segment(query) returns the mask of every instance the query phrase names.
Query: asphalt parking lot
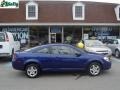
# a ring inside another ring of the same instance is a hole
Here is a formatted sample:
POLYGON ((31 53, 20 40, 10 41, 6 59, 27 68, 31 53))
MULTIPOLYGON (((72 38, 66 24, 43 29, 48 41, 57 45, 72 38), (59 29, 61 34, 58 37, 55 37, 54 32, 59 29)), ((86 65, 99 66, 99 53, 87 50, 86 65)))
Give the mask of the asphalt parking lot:
POLYGON ((26 77, 24 73, 25 72, 17 71, 12 69, 11 62, 7 60, 1 59, 0 64, 0 90, 119 90, 120 88, 120 59, 112 58, 112 68, 110 70, 106 71, 104 71, 101 75, 94 77, 90 77, 92 76, 87 75, 83 72, 79 73, 78 72, 60 73, 43 73, 43 75, 38 78, 32 79, 26 77))

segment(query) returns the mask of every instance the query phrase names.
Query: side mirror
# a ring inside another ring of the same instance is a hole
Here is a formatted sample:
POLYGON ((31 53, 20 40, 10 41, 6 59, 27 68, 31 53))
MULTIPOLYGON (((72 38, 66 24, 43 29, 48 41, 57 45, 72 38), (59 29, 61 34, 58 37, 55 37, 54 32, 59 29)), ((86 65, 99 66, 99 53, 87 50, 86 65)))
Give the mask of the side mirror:
POLYGON ((78 57, 82 55, 79 53, 74 54, 77 56, 75 57, 78 57))

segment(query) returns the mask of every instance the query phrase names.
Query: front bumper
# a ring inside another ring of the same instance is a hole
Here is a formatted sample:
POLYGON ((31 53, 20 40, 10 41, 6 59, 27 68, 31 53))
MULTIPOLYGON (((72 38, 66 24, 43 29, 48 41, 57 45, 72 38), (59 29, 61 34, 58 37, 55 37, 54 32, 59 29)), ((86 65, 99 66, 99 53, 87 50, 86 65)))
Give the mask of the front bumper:
POLYGON ((107 62, 109 61, 105 61, 103 65, 103 70, 107 70, 111 68, 112 64, 111 61, 107 62))

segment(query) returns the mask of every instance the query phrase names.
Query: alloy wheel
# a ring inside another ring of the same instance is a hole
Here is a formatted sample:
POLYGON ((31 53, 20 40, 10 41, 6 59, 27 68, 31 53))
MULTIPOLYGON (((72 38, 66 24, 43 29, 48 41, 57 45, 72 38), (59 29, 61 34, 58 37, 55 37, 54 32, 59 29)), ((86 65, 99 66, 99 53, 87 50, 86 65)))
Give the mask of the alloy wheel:
POLYGON ((90 75, 94 76, 99 75, 101 71, 101 67, 99 63, 94 63, 96 62, 92 63, 91 63, 89 67, 89 71, 88 69, 90 75))
POLYGON ((27 66, 26 69, 26 75, 31 78, 34 78, 38 76, 40 72, 38 66, 35 64, 31 64, 27 66))

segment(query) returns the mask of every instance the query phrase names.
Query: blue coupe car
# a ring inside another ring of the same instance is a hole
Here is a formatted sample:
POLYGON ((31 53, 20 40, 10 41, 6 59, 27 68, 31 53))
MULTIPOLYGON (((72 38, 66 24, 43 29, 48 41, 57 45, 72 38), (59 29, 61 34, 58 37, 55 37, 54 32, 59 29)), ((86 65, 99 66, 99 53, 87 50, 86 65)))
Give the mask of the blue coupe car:
POLYGON ((39 46, 20 52, 16 52, 13 56, 12 64, 13 68, 17 70, 21 70, 25 71, 26 75, 31 78, 34 78, 40 75, 42 71, 79 71, 83 70, 88 72, 89 75, 95 76, 100 74, 102 70, 106 70, 111 68, 111 63, 109 59, 103 55, 101 55, 93 53, 89 53, 82 50, 76 47, 66 44, 48 44, 46 45, 39 46))

